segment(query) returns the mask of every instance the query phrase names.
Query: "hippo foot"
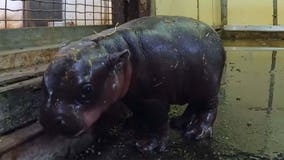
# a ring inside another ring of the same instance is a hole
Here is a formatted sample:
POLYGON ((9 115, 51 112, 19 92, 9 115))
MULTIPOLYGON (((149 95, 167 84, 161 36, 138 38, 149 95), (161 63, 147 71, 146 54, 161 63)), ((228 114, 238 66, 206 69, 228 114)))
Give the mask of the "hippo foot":
POLYGON ((189 121, 182 116, 177 116, 179 117, 174 117, 170 119, 170 127, 174 129, 180 130, 184 130, 185 129, 188 122, 189 121))
POLYGON ((189 141, 195 140, 199 140, 207 138, 212 138, 212 126, 208 125, 201 124, 199 125, 191 125, 187 126, 187 127, 184 134, 184 138, 189 141))
POLYGON ((160 138, 155 137, 155 138, 146 139, 142 139, 137 141, 136 144, 135 144, 139 151, 144 152, 150 152, 156 150, 162 152, 166 151, 167 142, 168 138, 164 137, 160 138))

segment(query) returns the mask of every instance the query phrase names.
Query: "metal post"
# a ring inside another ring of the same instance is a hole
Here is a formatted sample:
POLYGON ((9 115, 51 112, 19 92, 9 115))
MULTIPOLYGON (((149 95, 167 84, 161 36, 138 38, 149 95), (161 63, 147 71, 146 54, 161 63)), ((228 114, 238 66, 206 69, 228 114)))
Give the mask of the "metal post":
POLYGON ((86 18, 87 14, 86 12, 87 4, 86 0, 84 0, 84 24, 87 25, 87 16, 86 18))
POLYGON ((200 20, 199 5, 199 0, 197 0, 197 20, 200 20))
POLYGON ((66 21, 67 15, 66 16, 67 12, 66 9, 67 11, 66 2, 67 4, 66 0, 64 0, 64 26, 68 25, 67 24, 67 19, 66 21))
POLYGON ((93 0, 92 2, 93 6, 92 7, 93 11, 92 9, 93 13, 92 12, 93 15, 93 25, 95 25, 95 0, 93 0))
POLYGON ((272 110, 273 100, 274 90, 275 80, 275 76, 274 72, 276 65, 276 59, 277 51, 273 51, 272 54, 272 60, 270 72, 270 81, 269 92, 268 103, 267 114, 270 114, 272 110))
POLYGON ((75 7, 75 25, 77 26, 78 25, 77 16, 77 0, 75 0, 75 5, 74 3, 75 7))
POLYGON ((7 29, 7 0, 5 0, 5 14, 4 12, 5 16, 3 17, 5 17, 4 22, 5 20, 5 29, 7 29))
POLYGON ((156 14, 156 0, 150 0, 151 3, 149 4, 151 5, 150 8, 150 14, 151 16, 155 16, 156 14))
POLYGON ((277 8, 277 0, 273 0, 273 25, 278 25, 278 21, 277 8))
POLYGON ((221 16, 222 26, 228 25, 226 24, 228 23, 227 16, 227 0, 221 0, 221 16))

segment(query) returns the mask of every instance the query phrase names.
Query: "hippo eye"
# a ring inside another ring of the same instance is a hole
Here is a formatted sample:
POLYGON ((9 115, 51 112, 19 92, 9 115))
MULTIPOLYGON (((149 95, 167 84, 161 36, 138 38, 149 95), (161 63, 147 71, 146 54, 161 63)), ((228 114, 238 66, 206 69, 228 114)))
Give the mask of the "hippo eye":
POLYGON ((87 104, 91 103, 92 99, 93 98, 95 94, 94 93, 93 87, 92 85, 88 83, 89 84, 84 84, 81 88, 80 96, 78 100, 79 100, 79 102, 83 104, 87 104))

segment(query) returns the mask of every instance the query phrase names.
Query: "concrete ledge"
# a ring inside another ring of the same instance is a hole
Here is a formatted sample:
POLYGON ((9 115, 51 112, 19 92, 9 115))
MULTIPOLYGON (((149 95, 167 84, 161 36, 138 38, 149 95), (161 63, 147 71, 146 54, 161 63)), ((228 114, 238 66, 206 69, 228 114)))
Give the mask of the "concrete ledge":
POLYGON ((4 51, 16 49, 25 49, 29 47, 40 47, 50 45, 59 44, 65 41, 74 40, 80 39, 82 37, 99 32, 106 29, 112 27, 110 26, 76 26, 72 27, 42 27, 28 28, 14 29, 10 29, 0 30, 0 51, 4 51))
POLYGON ((225 25, 224 28, 225 31, 248 31, 265 32, 284 32, 284 26, 266 25, 261 26, 253 25, 225 25))

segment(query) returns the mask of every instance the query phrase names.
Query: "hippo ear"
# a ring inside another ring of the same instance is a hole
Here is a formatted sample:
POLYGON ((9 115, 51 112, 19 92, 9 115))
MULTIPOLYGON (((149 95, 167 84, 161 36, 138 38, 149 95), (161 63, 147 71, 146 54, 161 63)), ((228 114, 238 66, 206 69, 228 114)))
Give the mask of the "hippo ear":
POLYGON ((130 58, 130 51, 127 49, 124 50, 120 52, 117 52, 110 55, 109 60, 112 66, 114 65, 123 64, 128 62, 130 58))

